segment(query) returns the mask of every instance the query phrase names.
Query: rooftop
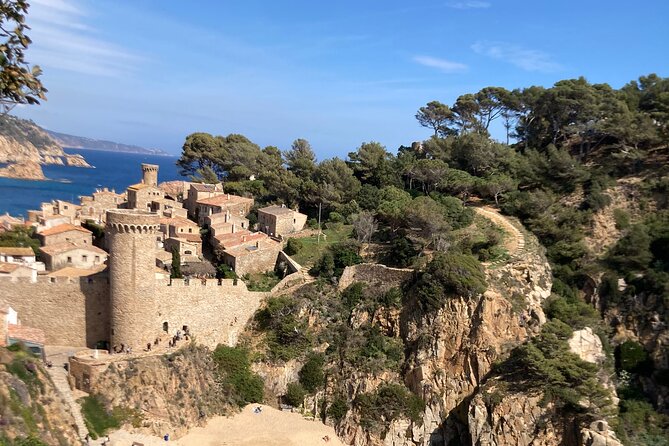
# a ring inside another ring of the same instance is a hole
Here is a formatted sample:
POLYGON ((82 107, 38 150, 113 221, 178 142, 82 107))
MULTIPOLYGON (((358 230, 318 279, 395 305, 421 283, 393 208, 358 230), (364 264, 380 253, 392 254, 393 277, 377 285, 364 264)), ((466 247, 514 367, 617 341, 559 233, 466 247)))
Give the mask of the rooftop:
POLYGON ((49 236, 53 235, 67 232, 72 231, 77 231, 89 234, 92 234, 92 232, 80 226, 77 226, 70 224, 65 223, 65 224, 58 225, 51 228, 46 229, 40 232, 39 235, 44 236, 49 236))
POLYGON ((260 239, 254 240, 250 243, 246 242, 236 245, 237 246, 226 247, 224 251, 229 255, 235 257, 239 257, 252 254, 259 251, 276 248, 278 250, 280 250, 280 243, 268 238, 264 238, 260 239), (258 244, 256 247, 256 241, 258 244))
POLYGON ((216 192, 214 191, 222 192, 223 190, 222 186, 220 183, 216 184, 196 183, 190 183, 190 187, 197 191, 204 192, 216 192))
POLYGON ((177 216, 173 217, 160 217, 160 224, 169 225, 177 225, 184 226, 199 227, 196 223, 189 219, 182 217, 177 216))
POLYGON ((23 256, 35 256, 35 252, 31 248, 27 247, 0 247, 0 255, 23 256))
POLYGON ((267 214, 278 215, 283 215, 292 214, 296 211, 290 208, 285 206, 273 205, 274 206, 270 206, 263 208, 259 209, 258 212, 262 212, 267 214))
POLYGON ((178 234, 178 236, 176 237, 170 237, 177 240, 186 241, 192 243, 201 243, 202 241, 201 236, 198 234, 178 234))
POLYGON ((232 204, 247 203, 252 203, 254 199, 234 195, 226 194, 217 196, 198 200, 197 203, 202 205, 215 206, 219 206, 232 204))
POLYGON ((150 185, 143 183, 139 183, 132 185, 128 186, 128 189, 131 190, 139 190, 151 187, 150 185))
POLYGON ((215 237, 225 249, 231 248, 248 242, 255 242, 256 240, 260 240, 268 238, 266 234, 259 232, 252 233, 247 230, 244 230, 233 233, 222 234, 215 237))
POLYGON ((90 269, 85 269, 70 267, 65 267, 47 274, 47 277, 85 277, 93 275, 98 273, 106 269, 106 265, 100 265, 99 267, 90 269))
POLYGON ((7 335, 10 338, 25 341, 32 342, 43 345, 45 342, 45 336, 43 331, 39 329, 25 326, 23 325, 8 324, 7 335))
POLYGON ((65 242, 42 247, 41 246, 40 251, 46 254, 51 256, 64 253, 78 249, 84 250, 100 255, 107 255, 107 252, 95 246, 91 245, 85 245, 77 244, 70 242, 65 242))
POLYGON ((16 270, 16 269, 20 267, 20 264, 14 263, 10 263, 0 262, 0 273, 7 274, 8 274, 16 270))

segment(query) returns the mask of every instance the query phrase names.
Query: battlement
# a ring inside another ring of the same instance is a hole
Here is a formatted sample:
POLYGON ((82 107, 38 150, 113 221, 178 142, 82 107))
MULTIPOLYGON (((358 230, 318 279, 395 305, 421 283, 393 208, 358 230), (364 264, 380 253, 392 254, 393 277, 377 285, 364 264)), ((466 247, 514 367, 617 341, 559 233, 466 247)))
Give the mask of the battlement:
POLYGON ((245 293, 249 291, 246 285, 243 281, 235 279, 201 279, 197 278, 185 279, 173 279, 160 279, 156 280, 156 286, 159 287, 186 288, 213 288, 230 290, 236 293, 245 293))
POLYGON ((156 173, 159 169, 159 166, 154 164, 141 163, 141 168, 143 172, 156 171, 156 173))
POLYGON ((109 284, 109 278, 107 274, 94 274, 96 275, 84 276, 52 276, 38 275, 34 281, 29 277, 0 277, 0 283, 5 283, 29 285, 58 285, 67 284, 90 285, 96 286, 100 284, 109 284))
POLYGON ((108 227, 112 230, 121 233, 129 233, 148 234, 152 234, 156 233, 159 229, 159 225, 144 225, 115 223, 111 222, 113 223, 108 223, 108 227))
POLYGON ((160 217, 157 213, 136 209, 114 209, 107 211, 107 228, 113 232, 118 233, 147 234, 154 234, 160 229, 159 221, 160 217))

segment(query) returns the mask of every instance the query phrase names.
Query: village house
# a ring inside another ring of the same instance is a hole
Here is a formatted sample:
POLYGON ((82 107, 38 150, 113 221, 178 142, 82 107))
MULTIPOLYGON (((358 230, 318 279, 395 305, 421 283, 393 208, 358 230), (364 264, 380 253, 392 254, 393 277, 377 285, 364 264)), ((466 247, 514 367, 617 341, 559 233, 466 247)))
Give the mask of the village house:
POLYGON ((266 234, 259 232, 252 233, 247 230, 240 230, 242 231, 232 233, 219 235, 212 239, 212 243, 219 252, 224 263, 231 267, 240 276, 247 274, 265 272, 274 270, 279 253, 282 248, 281 243, 271 239, 266 234))
POLYGON ((79 269, 97 269, 104 265, 107 260, 108 256, 107 252, 91 244, 87 245, 83 245, 71 242, 62 242, 64 243, 50 244, 40 248, 40 255, 46 266, 47 270, 52 271, 67 267, 71 267, 79 269))
POLYGON ((93 236, 91 231, 80 226, 76 226, 71 224, 62 224, 57 226, 42 230, 36 234, 41 246, 46 246, 68 242, 80 245, 92 245, 93 236))
POLYGON ((68 216, 46 213, 42 210, 28 210, 28 222, 41 229, 51 228, 57 226, 64 224, 72 224, 72 219, 68 216))
POLYGON ((8 263, 23 264, 32 264, 36 263, 36 257, 35 253, 32 248, 28 247, 0 247, 0 262, 8 263))
POLYGON ((45 263, 36 261, 36 255, 32 248, 28 247, 0 247, 0 274, 13 277, 30 277, 35 280, 37 272, 45 270, 45 263))
POLYGON ((164 240, 164 249, 169 252, 172 252, 174 248, 178 252, 179 252, 182 263, 189 262, 195 262, 199 261, 202 254, 202 241, 199 234, 181 234, 183 235, 168 238, 164 240))
POLYGON ((238 215, 234 215, 228 211, 221 213, 213 214, 209 216, 205 217, 205 225, 209 227, 210 233, 210 237, 214 238, 219 235, 228 234, 243 230, 249 230, 249 220, 246 218, 238 215))
MULTIPOLYGON (((37 278, 37 269, 31 266, 25 264, 17 263, 8 263, 0 262, 0 278, 5 277, 25 277, 29 278, 34 282, 37 278)), ((44 268, 44 263, 39 262, 42 266, 42 271, 44 268)))
POLYGON ((284 205, 278 206, 275 205, 263 208, 258 210, 258 229, 263 232, 271 236, 278 237, 282 237, 286 235, 301 231, 305 226, 307 219, 307 215, 298 212, 289 208, 284 205))
POLYGON ((115 209, 121 206, 126 202, 125 195, 121 194, 117 194, 114 190, 105 188, 96 190, 91 196, 81 196, 80 199, 81 204, 80 217, 83 220, 92 220, 97 223, 105 223, 106 211, 110 209, 115 209))
POLYGON ((250 211, 253 206, 254 200, 251 198, 243 197, 229 194, 225 194, 209 198, 202 199, 197 202, 197 213, 198 223, 203 226, 206 218, 214 214, 226 212, 236 216, 245 217, 250 211))
POLYGON ((187 190, 187 197, 183 200, 184 206, 187 210, 190 217, 197 218, 197 202, 204 199, 216 197, 224 194, 222 183, 213 184, 197 183, 189 183, 189 187, 187 190))
POLYGON ((175 217, 171 218, 163 217, 160 220, 160 231, 163 235, 163 239, 173 237, 177 237, 184 234, 196 234, 199 238, 200 228, 196 223, 186 218, 180 217, 175 217))

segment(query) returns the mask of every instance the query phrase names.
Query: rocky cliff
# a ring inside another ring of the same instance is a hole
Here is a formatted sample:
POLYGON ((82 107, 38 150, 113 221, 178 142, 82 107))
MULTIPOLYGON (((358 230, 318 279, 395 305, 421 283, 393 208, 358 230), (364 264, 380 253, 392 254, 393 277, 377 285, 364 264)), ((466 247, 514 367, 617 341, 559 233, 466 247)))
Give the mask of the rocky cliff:
POLYGON ((10 164, 6 167, 0 169, 0 177, 6 177, 19 179, 36 180, 46 180, 41 167, 39 163, 28 161, 22 162, 10 164))
POLYGON ((12 352, 0 347, 0 444, 22 438, 35 437, 49 445, 70 445, 79 444, 79 439, 75 427, 75 423, 38 359, 22 351, 12 352))
POLYGON ((8 115, 0 116, 0 163, 9 164, 9 169, 4 170, 4 176, 32 179, 43 179, 32 166, 32 164, 44 165, 49 164, 65 165, 77 167, 91 167, 81 155, 69 155, 65 153, 60 145, 44 130, 31 121, 23 120, 8 115), (29 167, 18 167, 18 171, 10 168, 15 164, 25 165, 29 167), (33 175, 29 174, 31 169, 33 175))

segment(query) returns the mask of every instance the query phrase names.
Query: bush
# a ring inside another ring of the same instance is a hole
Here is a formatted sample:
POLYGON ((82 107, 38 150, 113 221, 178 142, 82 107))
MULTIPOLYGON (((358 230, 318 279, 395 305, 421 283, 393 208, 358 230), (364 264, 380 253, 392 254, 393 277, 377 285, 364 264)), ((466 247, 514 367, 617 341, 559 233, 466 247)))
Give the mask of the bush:
POLYGON ((365 393, 358 395, 354 403, 360 412, 361 419, 360 422, 362 426, 374 431, 378 431, 387 426, 394 420, 404 416, 414 422, 419 422, 424 409, 424 402, 417 396, 412 393, 404 386, 397 384, 383 384, 371 393, 365 393))
POLYGON ((308 357, 307 361, 299 372, 299 381, 307 392, 313 393, 326 382, 323 368, 325 360, 323 356, 319 354, 313 354, 308 357))
POLYGON ((256 313, 255 318, 259 328, 267 333, 267 343, 271 358, 281 360, 289 360, 299 356, 311 345, 306 321, 296 318, 299 310, 297 301, 290 296, 279 296, 268 299, 265 307, 256 313))
POLYGON ((256 403, 262 401, 264 390, 263 380, 257 375, 252 372, 248 356, 248 352, 244 349, 237 347, 230 347, 223 345, 218 345, 212 356, 218 371, 222 378, 223 385, 232 400, 240 406, 250 403, 256 403))
POLYGON ((342 292, 341 297, 343 302, 345 306, 349 311, 353 309, 358 303, 362 301, 364 296, 363 293, 365 285, 363 282, 355 282, 349 286, 342 292))
POLYGON ((299 407, 303 405, 306 392, 302 385, 298 383, 292 382, 287 385, 286 393, 284 396, 286 402, 290 405, 295 407, 299 407))
POLYGON ((117 419, 113 414, 107 411, 102 402, 97 395, 89 395, 91 396, 84 397, 81 405, 82 413, 86 425, 93 439, 103 436, 110 429, 115 429, 119 428, 121 424, 121 420, 117 419))
POLYGON ((405 267, 410 266, 413 261, 419 253, 421 251, 415 247, 413 242, 406 237, 398 237, 393 240, 391 244, 390 251, 388 255, 388 259, 385 263, 392 266, 405 267))
POLYGON ((417 298, 420 305, 426 310, 437 310, 445 303, 447 298, 454 296, 469 298, 482 293, 487 289, 484 272, 478 260, 471 255, 457 254, 439 254, 430 262, 412 289, 412 294, 417 298))
POLYGON ((615 223, 616 229, 620 230, 624 230, 630 228, 630 217, 628 213, 624 210, 619 208, 613 209, 613 216, 615 223))
POLYGON ((329 216, 328 221, 332 223, 339 223, 343 224, 346 220, 344 216, 341 214, 337 212, 330 212, 329 216))
POLYGON ((334 399, 330 405, 327 410, 327 415, 331 418, 338 422, 343 419, 346 414, 348 410, 348 405, 346 399, 340 396, 339 396, 334 399))
POLYGON ((359 245, 354 242, 342 242, 331 245, 329 248, 322 256, 309 273, 323 277, 339 277, 342 273, 345 267, 361 263, 362 259, 359 254, 359 245))
POLYGON ((642 345, 637 342, 629 340, 621 344, 616 350, 617 362, 618 368, 630 372, 640 372, 647 368, 648 355, 642 345))
POLYGON ((286 246, 284 249, 284 251, 287 255, 292 256, 296 254, 302 250, 304 246, 304 244, 302 240, 297 238, 289 238, 287 242, 286 246))

